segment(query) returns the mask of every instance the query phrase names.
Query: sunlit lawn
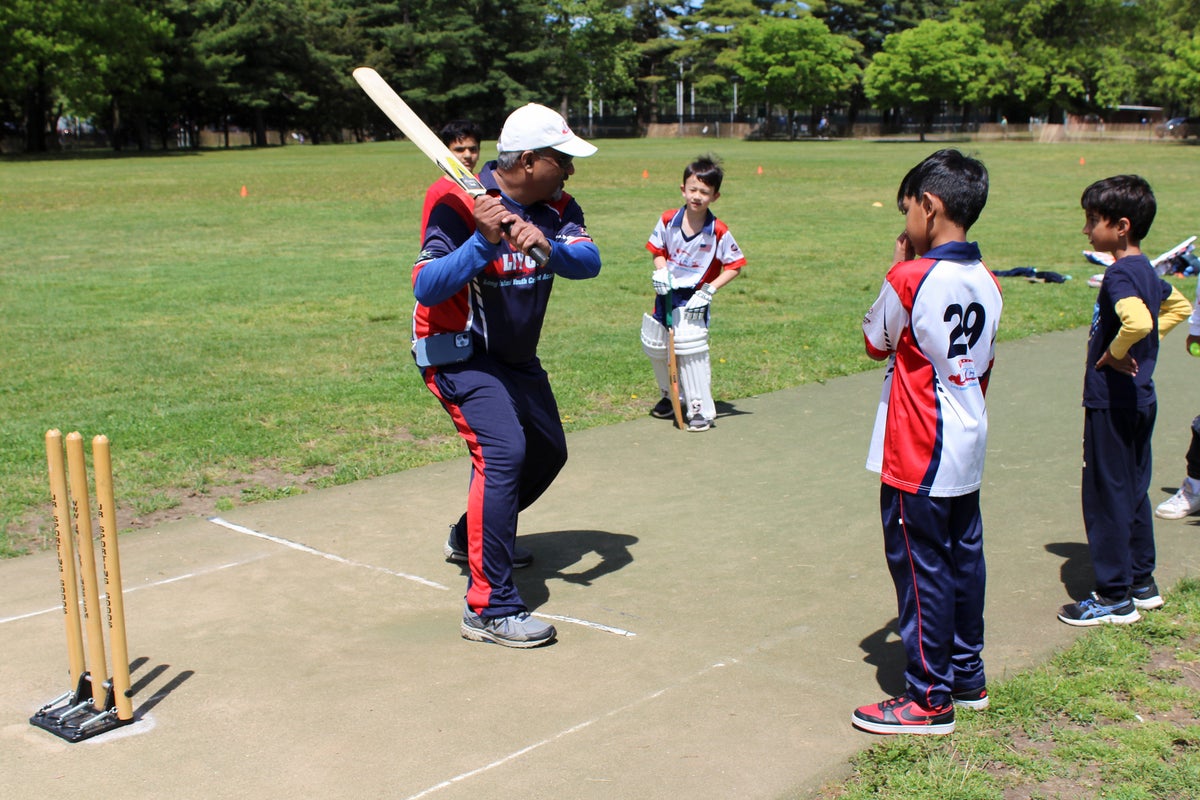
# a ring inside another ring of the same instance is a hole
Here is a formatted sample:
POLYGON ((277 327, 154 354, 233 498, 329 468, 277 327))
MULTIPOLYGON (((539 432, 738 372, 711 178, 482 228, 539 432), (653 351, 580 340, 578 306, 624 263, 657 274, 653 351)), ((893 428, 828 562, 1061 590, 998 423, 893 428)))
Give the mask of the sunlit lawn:
MULTIPOLYGON (((410 279, 422 193, 437 171, 407 142, 154 156, 0 161, 0 235, 3 239, 0 408, 0 555, 42 546, 50 535, 43 435, 51 427, 111 437, 124 521, 171 506, 186 492, 216 498, 220 488, 268 470, 297 490, 366 478, 462 454, 449 422, 419 381, 409 355, 410 279)), ((714 211, 728 222, 750 261, 744 276, 717 297, 712 330, 715 396, 722 401, 873 368, 861 353, 860 316, 874 298, 901 226, 894 191, 905 170, 941 144, 853 142, 752 142, 694 139, 601 141, 598 155, 581 161, 568 187, 580 200, 605 262, 599 279, 558 283, 541 347, 569 431, 644 415, 654 393, 653 378, 639 343, 640 316, 652 301, 645 241, 658 214, 679 202, 680 171, 690 157, 709 150, 724 158, 728 177, 714 211)), ((990 202, 974 232, 992 269, 1031 266, 1073 276, 1063 286, 1007 279, 1003 338, 1082 325, 1090 319, 1093 295, 1085 279, 1099 269, 1083 260, 1079 194, 1089 181, 1128 170, 1144 174, 1156 188, 1161 211, 1145 247, 1155 253, 1198 231, 1193 197, 1200 174, 1200 150, 1176 144, 1053 144, 983 142, 959 145, 980 155, 993 174, 990 202)), ((225 504, 263 496, 251 488, 225 504)))

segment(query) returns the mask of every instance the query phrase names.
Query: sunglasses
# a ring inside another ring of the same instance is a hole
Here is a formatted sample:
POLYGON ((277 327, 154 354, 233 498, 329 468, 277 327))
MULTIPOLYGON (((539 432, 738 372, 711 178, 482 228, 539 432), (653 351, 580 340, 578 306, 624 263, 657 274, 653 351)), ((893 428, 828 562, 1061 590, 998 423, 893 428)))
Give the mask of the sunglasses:
POLYGON ((556 162, 560 169, 565 172, 573 165, 573 156, 565 154, 553 149, 547 149, 538 152, 540 156, 548 158, 556 162))

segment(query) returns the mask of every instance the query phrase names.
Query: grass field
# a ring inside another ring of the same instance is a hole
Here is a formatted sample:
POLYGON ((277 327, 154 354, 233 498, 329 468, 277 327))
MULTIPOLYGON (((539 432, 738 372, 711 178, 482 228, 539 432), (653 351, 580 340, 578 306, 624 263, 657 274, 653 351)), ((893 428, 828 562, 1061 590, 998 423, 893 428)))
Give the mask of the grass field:
MULTIPOLYGON (((411 144, 383 143, 161 155, 0 161, 3 378, 0 393, 0 556, 44 547, 51 538, 43 442, 47 428, 107 434, 113 442, 120 523, 127 528, 168 513, 204 513, 259 499, 386 474, 464 452, 442 411, 420 383, 409 356, 410 274, 423 190, 436 174, 411 144)), ((728 222, 750 261, 745 273, 713 305, 714 394, 725 401, 871 368, 861 350, 860 317, 875 296, 901 226, 894 191, 905 170, 941 144, 899 142, 745 142, 698 140, 602 140, 599 155, 581 162, 569 188, 580 200, 605 262, 598 280, 558 285, 540 348, 569 431, 644 415, 656 389, 638 340, 641 314, 651 301, 646 239, 660 211, 678 203, 679 173, 687 158, 711 150, 724 159, 728 176, 715 212, 728 222)), ((1155 254, 1196 231, 1194 195, 1200 167, 1196 149, 1176 145, 983 143, 960 145, 982 157, 993 176, 990 203, 973 232, 993 270, 1028 265, 1073 276, 1063 286, 1008 279, 1002 338, 1083 325, 1090 319, 1094 293, 1085 280, 1098 269, 1083 260, 1079 196, 1086 183, 1119 172, 1137 171, 1153 183, 1161 209, 1145 248, 1155 254)))
POLYGON ((1098 627, 1047 662, 990 687, 992 708, 982 712, 959 713, 953 737, 884 737, 852 759, 851 778, 802 796, 833 800, 1090 800, 1158 800, 1194 798, 1200 785, 1200 622, 1200 581, 1189 577, 1167 594, 1165 609, 1145 614, 1137 625, 1098 627))

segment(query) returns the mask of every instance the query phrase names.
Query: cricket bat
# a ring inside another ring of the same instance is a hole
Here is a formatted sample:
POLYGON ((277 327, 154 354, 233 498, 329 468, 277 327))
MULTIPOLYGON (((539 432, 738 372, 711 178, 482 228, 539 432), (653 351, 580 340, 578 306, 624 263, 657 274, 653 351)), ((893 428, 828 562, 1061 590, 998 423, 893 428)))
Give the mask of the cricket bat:
POLYGON ((675 337, 672 319, 672 293, 668 292, 666 296, 666 311, 665 316, 667 332, 668 376, 669 394, 677 426, 681 430, 686 430, 681 405, 677 362, 674 341, 675 337))
MULTIPOLYGON (((373 68, 359 67, 353 71, 352 75, 366 93, 411 142, 472 198, 488 192, 469 170, 455 157, 441 140, 417 115, 379 74, 373 68)), ((548 259, 548 254, 535 246, 528 254, 540 266, 544 266, 548 259)))

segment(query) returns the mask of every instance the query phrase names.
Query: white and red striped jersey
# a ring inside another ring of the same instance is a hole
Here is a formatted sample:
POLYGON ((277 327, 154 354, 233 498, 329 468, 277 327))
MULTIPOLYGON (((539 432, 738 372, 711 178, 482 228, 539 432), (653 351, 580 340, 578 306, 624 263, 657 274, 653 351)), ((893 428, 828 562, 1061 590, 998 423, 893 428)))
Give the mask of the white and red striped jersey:
POLYGON ((725 269, 740 269, 747 261, 726 225, 709 211, 703 229, 691 237, 685 236, 682 227, 687 207, 665 211, 657 223, 646 246, 653 256, 666 258, 673 288, 680 289, 694 288, 713 280, 725 269))
POLYGON ((882 482, 907 492, 939 497, 961 496, 976 490, 981 486, 987 435, 986 389, 995 354, 995 341, 1003 304, 998 282, 982 262, 976 243, 953 242, 931 249, 923 258, 897 263, 889 270, 879 296, 863 319, 863 330, 867 352, 878 359, 889 356, 866 468, 880 473, 882 482))

